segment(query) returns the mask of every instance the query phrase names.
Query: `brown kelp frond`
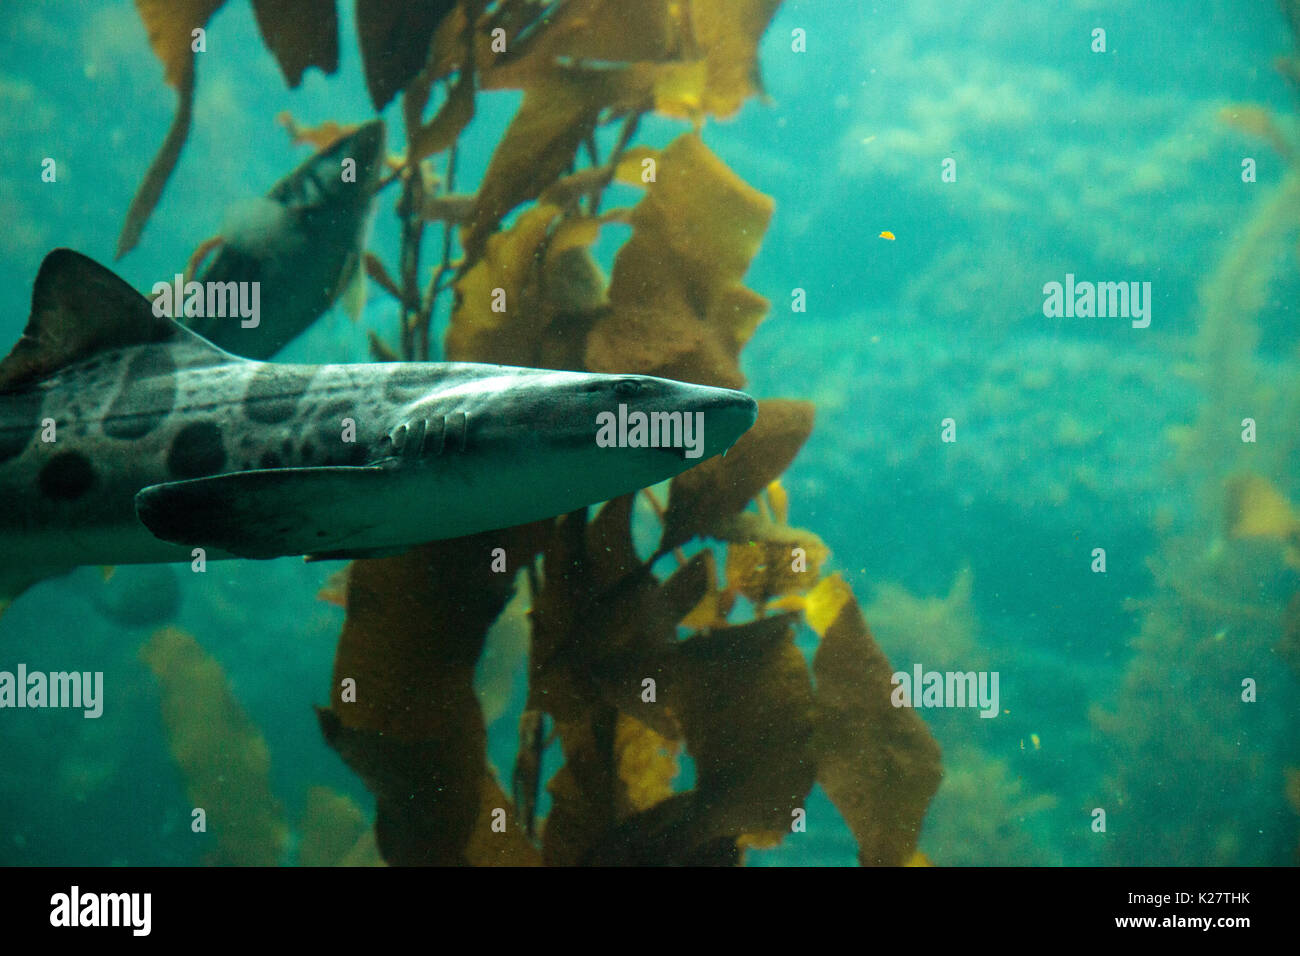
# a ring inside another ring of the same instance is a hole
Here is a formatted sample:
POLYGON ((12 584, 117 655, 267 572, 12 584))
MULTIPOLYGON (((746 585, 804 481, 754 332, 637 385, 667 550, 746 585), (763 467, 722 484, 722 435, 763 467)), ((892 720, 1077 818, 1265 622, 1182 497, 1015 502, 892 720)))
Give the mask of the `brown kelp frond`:
POLYGON ((511 229, 492 235, 482 258, 461 278, 456 287, 458 302, 446 340, 446 354, 450 360, 470 360, 536 367, 580 368, 587 332, 602 306, 604 280, 587 250, 597 236, 598 224, 590 218, 563 219, 558 206, 538 204, 522 215, 511 229))
POLYGON ((211 860, 221 864, 270 866, 281 863, 289 832, 270 786, 270 757, 264 738, 230 692, 221 665, 188 634, 171 626, 157 631, 139 652, 159 683, 163 721, 170 750, 183 775, 188 798, 217 841, 211 860))
MULTIPOLYGON (((681 136, 657 158, 642 152, 641 159, 650 162, 646 195, 627 217, 634 233, 618 252, 608 290, 589 250, 597 238, 602 219, 571 211, 573 195, 549 186, 541 201, 520 215, 512 227, 487 238, 480 256, 456 284, 457 302, 447 339, 447 357, 539 366, 655 374, 695 383, 738 387, 744 383, 737 357, 768 308, 768 302, 740 284, 771 216, 772 202, 743 183, 692 134, 681 136)), ((631 175, 635 167, 617 166, 604 171, 610 176, 631 175)))
MULTIPOLYGON (((728 548, 725 573, 727 590, 734 595, 743 596, 761 610, 771 602, 807 591, 820 575, 820 570, 830 553, 823 541, 811 531, 774 524, 752 513, 745 512, 726 523, 721 534, 731 542, 728 548)), ((800 609, 797 601, 781 607, 800 609)))
POLYGON ((587 367, 594 371, 635 371, 709 385, 740 387, 745 383, 738 364, 739 353, 769 308, 767 300, 740 284, 768 226, 773 207, 771 200, 740 180, 693 134, 685 134, 663 151, 652 183, 629 217, 634 232, 615 260, 609 291, 610 313, 595 326, 587 347, 587 367))
POLYGON ((570 169, 580 147, 591 135, 609 96, 606 77, 573 77, 561 75, 532 86, 525 91, 523 102, 495 151, 476 195, 475 207, 468 227, 460 236, 469 263, 477 259, 488 236, 495 232, 505 216, 520 204, 537 198, 546 187, 570 169))
POLYGON ((1224 516, 1228 534, 1235 538, 1265 537, 1286 541, 1300 536, 1300 517, 1284 494, 1268 479, 1252 474, 1233 475, 1227 483, 1224 516))
MULTIPOLYGON (((314 786, 309 789, 300 829, 297 864, 305 866, 367 865, 353 855, 354 849, 364 843, 369 827, 362 811, 351 799, 326 787, 314 786)), ((370 862, 373 866, 383 864, 376 853, 370 862)))
POLYGON ((353 562, 348 584, 347 617, 336 657, 330 707, 319 712, 322 731, 329 742, 375 793, 377 804, 376 837, 381 852, 389 863, 464 863, 484 802, 484 790, 495 786, 485 759, 485 725, 473 687, 474 669, 487 629, 510 597, 511 576, 477 573, 489 565, 491 549, 501 540, 481 536, 427 546, 393 558, 353 562), (482 556, 482 562, 466 560, 466 555, 482 556))
POLYGON ((938 747, 915 712, 890 705, 890 664, 876 647, 847 586, 835 575, 814 586, 821 557, 815 537, 749 511, 738 497, 730 526, 758 533, 729 563, 727 593, 770 598, 809 591, 799 604, 822 641, 811 670, 793 642, 797 613, 765 614, 760 600, 752 620, 732 623, 718 600, 717 560, 710 546, 662 578, 632 545, 633 496, 612 501, 588 521, 582 512, 499 536, 485 535, 424 549, 402 558, 355 563, 336 685, 349 673, 381 704, 363 708, 340 695, 321 721, 328 738, 377 795, 379 844, 389 862, 477 862, 465 848, 477 841, 509 862, 533 862, 538 852, 548 864, 733 863, 747 847, 775 845, 794 829, 814 779, 822 783, 858 838, 863 863, 902 864, 913 857, 924 811, 939 781, 938 747), (529 692, 511 801, 485 780, 480 705, 466 690, 476 644, 499 608, 507 575, 491 570, 494 547, 509 550, 511 566, 531 569, 529 692), (564 764, 547 785, 552 810, 536 820, 546 724, 561 743, 564 764), (683 751, 692 757, 697 779, 690 790, 673 788, 683 751), (492 811, 471 819, 467 801, 490 790, 492 811), (706 625, 680 636, 712 594, 713 612, 706 625), (354 655, 363 653, 382 665, 387 680, 366 672, 354 655), (792 569, 778 572, 753 559, 759 553, 792 569), (789 551, 808 545, 813 561, 790 560, 789 551), (338 715, 367 730, 344 732, 338 715))
POLYGON ((1282 130, 1274 113, 1269 107, 1251 103, 1234 103, 1219 109, 1218 120, 1224 124, 1267 142, 1292 167, 1299 165, 1293 134, 1288 134, 1282 130))
POLYGON ((177 112, 162 145, 146 173, 130 205, 118 240, 115 257, 119 259, 134 248, 178 161, 191 126, 195 88, 194 54, 191 49, 191 28, 201 28, 225 0, 199 0, 170 4, 164 0, 137 0, 137 6, 150 38, 151 45, 164 66, 166 83, 178 91, 177 112))
MULTIPOLYGON (((1282 559, 1293 569, 1300 570, 1300 515, 1287 497, 1269 480, 1254 474, 1238 474, 1227 482, 1224 516, 1227 532, 1232 539, 1261 538, 1281 542, 1283 546, 1282 559)), ((1281 619, 1281 636, 1273 648, 1294 673, 1300 675, 1300 590, 1291 595, 1281 619)), ((1247 602, 1239 613, 1244 617, 1250 612, 1266 619, 1271 619, 1271 608, 1258 609, 1247 602)))
POLYGON ((659 550, 666 552, 698 535, 714 533, 720 524, 737 514, 763 489, 787 468, 811 433, 814 412, 811 403, 786 400, 765 400, 759 403, 759 413, 755 424, 736 444, 725 457, 713 458, 675 478, 672 483, 659 550))
POLYGON ((334 0, 251 0, 254 14, 263 41, 278 63, 287 85, 294 90, 301 84, 306 69, 315 66, 327 74, 335 73, 339 62, 338 18, 334 0))
POLYGON ((361 47, 366 83, 376 112, 381 111, 423 68, 432 38, 442 22, 457 6, 457 0, 423 0, 417 3, 404 3, 391 0, 357 0, 356 11, 358 39, 361 47))
POLYGON ((845 817, 858 842, 860 862, 865 865, 900 865, 916 851, 922 819, 941 777, 939 748, 918 714, 910 708, 895 708, 890 701, 892 667, 874 642, 850 588, 837 574, 824 579, 808 597, 808 621, 822 638, 813 665, 817 683, 816 731, 814 741, 818 781, 845 817))
POLYGON ((360 128, 360 124, 340 124, 332 119, 316 125, 301 125, 287 110, 277 114, 276 120, 285 130, 294 144, 307 144, 319 151, 327 149, 340 140, 354 133, 360 128))

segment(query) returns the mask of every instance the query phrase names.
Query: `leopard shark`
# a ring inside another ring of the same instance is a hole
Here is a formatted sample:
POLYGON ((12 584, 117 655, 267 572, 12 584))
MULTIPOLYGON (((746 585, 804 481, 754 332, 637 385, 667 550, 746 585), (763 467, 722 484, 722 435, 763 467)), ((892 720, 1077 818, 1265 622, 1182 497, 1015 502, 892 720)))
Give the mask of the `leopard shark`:
POLYGON ((200 548, 204 557, 262 559, 296 555, 343 559, 395 553, 417 544, 498 529, 570 512, 658 483, 728 449, 755 421, 758 406, 746 393, 641 375, 617 375, 465 363, 282 364, 232 356, 163 314, 118 275, 79 253, 60 248, 47 255, 36 277, 27 329, 0 366, 0 594, 12 597, 37 580, 81 566, 193 561, 200 548), (682 420, 696 423, 693 449, 677 439, 682 420), (646 441, 645 417, 662 422, 663 441, 646 441))
POLYGON ((365 237, 385 158, 385 125, 373 119, 312 156, 278 182, 264 196, 238 201, 225 213, 217 252, 193 277, 202 288, 258 284, 261 311, 276 318, 265 323, 232 321, 226 315, 185 316, 174 304, 170 314, 219 347, 245 358, 267 360, 313 323, 341 296, 347 305, 348 291, 363 289, 365 237))

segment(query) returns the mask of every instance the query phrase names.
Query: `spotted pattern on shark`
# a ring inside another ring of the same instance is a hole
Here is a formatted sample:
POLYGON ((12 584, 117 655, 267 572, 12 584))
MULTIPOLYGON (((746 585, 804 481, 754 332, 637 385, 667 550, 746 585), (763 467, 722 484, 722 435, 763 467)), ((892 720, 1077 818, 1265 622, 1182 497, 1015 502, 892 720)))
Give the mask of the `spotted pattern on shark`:
POLYGON ((292 419, 299 408, 311 385, 316 369, 311 366, 279 366, 272 364, 264 364, 251 376, 244 401, 244 413, 249 420, 263 424, 277 424, 292 419))
POLYGON ((6 461, 22 454, 37 436, 41 426, 42 395, 34 390, 13 395, 8 401, 12 403, 12 409, 4 418, 3 427, 0 427, 0 462, 6 461))
POLYGON ((409 367, 395 364, 385 379, 383 385, 383 394, 385 400, 394 404, 405 404, 416 400, 429 389, 427 376, 422 377, 409 367))
POLYGON ((122 383, 111 403, 103 422, 103 432, 110 437, 125 440, 135 440, 143 437, 163 425, 169 417, 176 400, 176 365, 170 353, 163 347, 143 348, 127 361, 122 383))
POLYGON ((49 499, 59 501, 74 501, 82 497, 94 486, 96 478, 94 470, 89 460, 79 452, 71 451, 57 453, 42 468, 38 477, 38 485, 42 494, 49 499))
POLYGON ((188 424, 179 431, 173 440, 167 456, 167 469, 177 479, 186 479, 202 477, 220 472, 226 461, 226 453, 219 424, 209 421, 199 421, 188 424))

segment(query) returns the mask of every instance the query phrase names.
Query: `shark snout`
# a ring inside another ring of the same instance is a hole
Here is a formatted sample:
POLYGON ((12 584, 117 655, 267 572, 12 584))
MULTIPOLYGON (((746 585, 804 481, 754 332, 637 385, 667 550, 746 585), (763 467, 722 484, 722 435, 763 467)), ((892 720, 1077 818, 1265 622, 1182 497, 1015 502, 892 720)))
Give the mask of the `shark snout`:
POLYGON ((358 168, 367 170, 376 169, 382 157, 386 142, 385 126, 382 120, 374 120, 364 124, 343 141, 344 155, 356 159, 358 168))
POLYGON ((320 155, 313 169, 313 176, 327 198, 357 197, 356 183, 363 187, 360 197, 366 203, 382 175, 386 149, 386 129, 382 120, 371 120, 340 139, 320 155), (337 169, 351 161, 352 175, 338 175, 337 169))
POLYGON ((704 456, 708 457, 726 452, 755 423, 757 415, 757 404, 753 398, 744 392, 730 389, 696 386, 706 392, 699 399, 704 418, 704 456))
POLYGON ((599 447, 645 448, 670 454, 691 464, 727 451, 756 420, 757 406, 753 399, 745 393, 729 389, 697 385, 646 376, 612 378, 612 386, 603 396, 602 408, 596 416, 596 440, 599 447))
POLYGON ((409 409, 404 417, 441 419, 455 412, 469 419, 462 444, 470 453, 498 449, 513 455, 530 448, 541 454, 584 454, 595 448, 602 468, 615 460, 646 471, 653 481, 677 472, 726 451, 755 423, 757 403, 748 395, 737 390, 679 382, 651 376, 498 368, 491 377, 461 382, 453 391, 427 397, 409 409), (610 454, 617 449, 627 454, 610 454))

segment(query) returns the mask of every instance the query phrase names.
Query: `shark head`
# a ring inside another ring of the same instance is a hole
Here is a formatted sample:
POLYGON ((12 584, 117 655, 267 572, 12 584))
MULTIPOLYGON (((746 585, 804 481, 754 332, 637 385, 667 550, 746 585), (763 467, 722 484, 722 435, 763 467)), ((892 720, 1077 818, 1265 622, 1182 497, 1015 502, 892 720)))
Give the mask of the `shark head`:
POLYGON ((728 450, 756 419, 756 402, 745 393, 642 375, 615 375, 523 369, 515 371, 512 387, 485 395, 480 402, 487 416, 482 427, 475 430, 475 439, 487 446, 506 443, 517 448, 522 443, 542 447, 554 454, 567 450, 585 459, 591 456, 617 472, 652 483, 664 479, 663 470, 678 471, 728 450))
POLYGON ((330 210, 368 204, 382 173, 386 144, 385 126, 382 120, 372 120, 314 155, 274 186, 268 194, 268 198, 299 212, 330 210))
POLYGON ((223 218, 220 250, 195 278, 204 288, 258 289, 260 317, 247 325, 224 314, 186 314, 187 325, 218 346, 248 358, 267 359, 301 333, 339 299, 360 303, 364 289, 364 250, 371 210, 385 166, 386 142, 384 122, 375 119, 313 155, 274 185, 265 196, 245 198, 229 206, 223 218))
POLYGON ((242 254, 261 260, 291 254, 306 244, 313 228, 336 230, 345 236, 355 234, 357 216, 366 213, 382 172, 386 140, 384 122, 375 119, 315 154, 279 182, 265 196, 251 197, 233 203, 224 213, 221 229, 223 243, 242 254))
POLYGON ((742 392, 642 375, 621 375, 482 366, 460 366, 465 375, 457 382, 458 373, 405 408, 400 423, 384 440, 379 457, 421 462, 453 476, 460 461, 472 466, 476 476, 511 476, 492 504, 505 510, 500 525, 519 523, 568 511, 654 485, 727 450, 754 423, 758 409, 753 399, 742 392), (519 494, 520 481, 529 493, 519 494))

